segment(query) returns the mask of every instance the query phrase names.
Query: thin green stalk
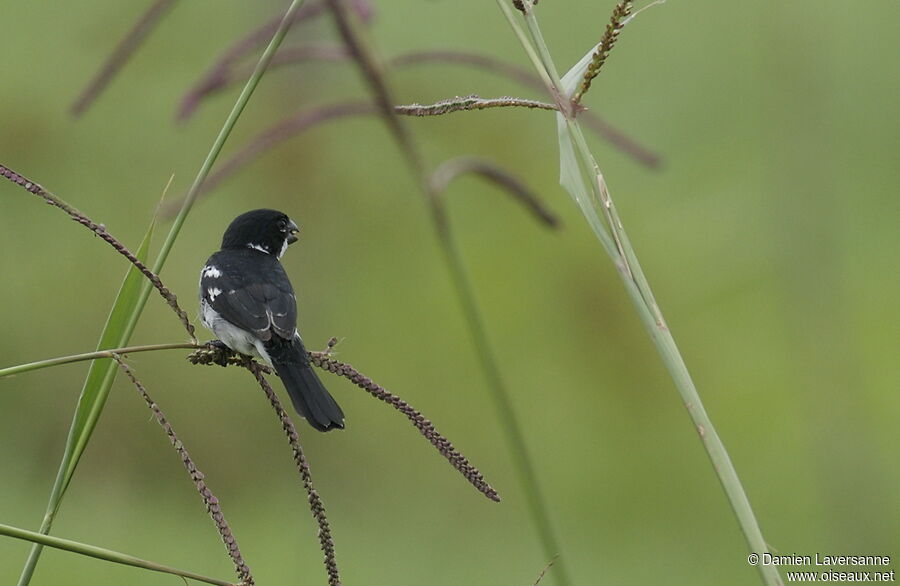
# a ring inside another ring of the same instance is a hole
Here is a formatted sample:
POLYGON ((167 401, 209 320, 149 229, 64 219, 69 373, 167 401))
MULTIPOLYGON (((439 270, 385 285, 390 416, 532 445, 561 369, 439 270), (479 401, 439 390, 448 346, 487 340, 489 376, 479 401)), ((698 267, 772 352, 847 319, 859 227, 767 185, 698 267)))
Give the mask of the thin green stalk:
MULTIPOLYGON (((547 74, 550 78, 557 91, 562 92, 562 86, 561 79, 551 56, 544 45, 542 48, 542 42, 536 42, 536 47, 538 55, 547 74)), ((532 7, 525 13, 525 19, 532 39, 542 39, 542 35, 532 7)))
MULTIPOLYGON (((91 429, 86 429, 87 414, 94 409, 102 409, 111 385, 111 378, 108 385, 104 386, 105 377, 109 374, 107 364, 102 361, 96 361, 91 363, 79 397, 67 437, 63 457, 56 475, 47 507, 41 526, 41 533, 48 532, 67 486, 71 479, 71 472, 80 457, 77 448, 81 434, 91 434, 91 429)), ((142 275, 134 265, 129 269, 117 295, 98 343, 98 349, 113 346, 120 346, 122 333, 128 314, 136 308, 137 297, 143 283, 142 275)), ((40 545, 34 545, 21 575, 19 584, 26 584, 33 573, 40 551, 40 545)), ((136 253, 136 257, 145 263, 155 222, 153 221, 136 253)))
POLYGON ((291 4, 283 17, 279 26, 259 60, 251 76, 248 80, 231 111, 225 121, 198 173, 186 197, 181 210, 175 219, 154 266, 156 273, 161 269, 199 192, 202 185, 210 171, 227 139, 288 31, 291 26, 295 14, 306 0, 292 0, 291 4))
POLYGON ((619 217, 614 203, 606 187, 605 181, 599 167, 590 151, 580 126, 573 120, 567 120, 567 124, 583 165, 590 167, 589 175, 595 178, 599 206, 607 217, 622 264, 631 274, 642 297, 643 302, 651 311, 656 322, 664 325, 664 320, 648 282, 643 272, 619 217))
MULTIPOLYGON (((519 423, 494 352, 488 340, 472 287, 466 274, 462 257, 455 243, 446 214, 417 144, 403 121, 398 118, 393 107, 394 102, 378 61, 353 19, 343 7, 342 0, 328 0, 343 38, 375 96, 380 109, 419 185, 426 202, 451 279, 468 325, 491 396, 497 408, 501 426, 529 507, 546 558, 550 560, 562 552, 553 530, 548 507, 538 487, 538 479, 519 423)), ((561 556, 555 574, 556 581, 563 586, 571 583, 561 556)))
POLYGON ((117 355, 125 355, 133 353, 173 349, 197 349, 198 345, 191 343, 170 343, 166 344, 147 345, 118 348, 65 356, 28 363, 0 369, 0 378, 35 370, 82 361, 104 358, 113 358, 117 355))
MULTIPOLYGON (((292 0, 280 24, 224 123, 203 163, 167 236, 154 263, 153 273, 160 273, 199 192, 222 148, 290 27, 296 12, 306 0, 292 0)), ((48 533, 79 458, 90 436, 90 432, 82 435, 74 446, 68 446, 52 490, 49 502, 40 530, 43 535, 48 533)), ((142 287, 135 310, 131 314, 117 346, 125 346, 131 337, 151 292, 151 285, 148 281, 142 287)), ((19 580, 18 586, 25 586, 29 584, 41 552, 42 545, 34 543, 19 580)), ((107 394, 118 371, 111 361, 106 366, 101 386, 107 394)), ((102 409, 102 404, 87 414, 87 425, 91 428, 95 425, 102 409)))
MULTIPOLYGON (((622 280, 684 403, 728 499, 751 550, 758 554, 766 553, 768 549, 748 499, 724 445, 718 435, 704 407, 684 361, 661 313, 609 193, 602 175, 588 147, 575 116, 565 114, 567 129, 575 147, 583 171, 594 180, 588 184, 594 195, 594 213, 602 213, 606 216, 613 238, 599 238, 615 263, 622 280)), ((526 17, 532 42, 523 42, 529 54, 535 50, 541 57, 541 63, 553 65, 550 54, 538 27, 533 12, 529 12, 526 17)), ((775 566, 758 564, 758 569, 764 582, 771 586, 780 586, 783 582, 775 566)), ((497 0, 515 30, 521 31, 521 27, 504 6, 504 0, 497 0)), ((547 72, 556 87, 563 87, 556 71, 548 67, 547 72)), ((518 35, 521 41, 525 35, 518 35)))
MULTIPOLYGON (((726 449, 705 409, 701 399, 681 354, 661 312, 608 191, 600 204, 609 212, 610 225, 623 254, 624 263, 617 263, 620 275, 664 363, 672 378, 702 442, 752 552, 761 554, 769 551, 748 498, 726 449)), ((584 162, 594 166, 599 188, 606 192, 604 180, 590 151, 577 121, 569 119, 568 124, 571 129, 579 154, 584 162)), ((780 586, 783 582, 775 565, 757 564, 757 568, 764 582, 771 586, 780 586)))
POLYGON ((556 559, 554 578, 560 586, 572 583, 562 557, 562 550, 551 520, 545 497, 540 488, 539 478, 528 449, 526 439, 507 386, 502 376, 494 350, 488 339, 485 323, 475 298, 474 289, 470 281, 460 253, 450 230, 441 233, 442 248, 475 348, 483 372, 491 390, 489 394, 493 401, 524 493, 529 512, 538 534, 544 555, 550 559, 556 559))
POLYGON ((230 582, 167 566, 122 553, 74 541, 50 536, 6 525, 0 524, 0 534, 14 538, 99 559, 111 562, 179 576, 218 586, 236 586, 230 582))
POLYGON ((553 81, 545 67, 542 59, 533 46, 524 30, 516 24, 516 14, 510 2, 506 0, 497 0, 498 5, 512 26, 513 31, 534 66, 536 71, 544 82, 550 94, 554 95, 558 92, 559 84, 558 75, 556 82, 553 81))

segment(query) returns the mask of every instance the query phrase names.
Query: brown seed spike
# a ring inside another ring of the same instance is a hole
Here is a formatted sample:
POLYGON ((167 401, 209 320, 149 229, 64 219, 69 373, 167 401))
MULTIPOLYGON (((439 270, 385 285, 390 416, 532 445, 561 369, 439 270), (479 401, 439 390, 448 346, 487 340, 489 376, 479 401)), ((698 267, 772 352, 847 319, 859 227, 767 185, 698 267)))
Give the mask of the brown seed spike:
POLYGON ((321 548, 325 556, 326 571, 329 577, 329 586, 340 586, 340 580, 335 557, 334 546, 324 506, 320 497, 313 485, 310 468, 299 442, 299 436, 290 418, 283 408, 276 394, 263 375, 264 371, 263 367, 254 361, 247 361, 244 365, 254 376, 279 418, 282 425, 283 430, 289 439, 291 445, 295 463, 301 476, 302 483, 307 493, 311 512, 318 525, 318 534, 321 548))
POLYGON ((134 386, 143 400, 151 410, 171 441, 186 468, 191 476, 208 512, 215 524, 222 540, 234 565, 237 576, 241 583, 247 586, 251 586, 255 583, 249 568, 245 563, 242 557, 236 540, 221 510, 218 499, 214 496, 203 480, 203 475, 196 467, 193 461, 181 442, 177 438, 174 429, 167 420, 158 406, 151 398, 143 385, 136 377, 134 373, 119 355, 113 354, 112 357, 134 386))
POLYGON ((500 495, 484 478, 480 471, 476 468, 459 452, 453 448, 451 443, 434 428, 433 424, 407 403, 355 370, 351 365, 334 360, 324 353, 310 352, 309 356, 312 363, 319 368, 340 374, 381 401, 389 404, 406 416, 419 431, 448 461, 457 470, 478 490, 487 497, 496 502, 500 502, 500 495))
POLYGON ((615 7, 601 39, 583 76, 581 85, 571 98, 572 106, 578 106, 584 94, 590 89, 593 79, 597 76, 609 53, 612 49, 618 37, 619 32, 624 25, 624 21, 631 12, 632 4, 631 0, 624 0, 615 7))
POLYGON ((33 182, 4 166, 0 164, 0 175, 41 198, 47 203, 63 211, 78 223, 86 227, 109 244, 120 254, 130 261, 153 285, 178 316, 192 340, 196 342, 194 328, 186 314, 180 307, 174 294, 165 286, 157 275, 151 270, 117 239, 108 233, 105 227, 97 223, 38 184, 33 182))
MULTIPOLYGON (((373 396, 390 405, 405 415, 411 423, 439 452, 457 470, 478 490, 488 498, 496 502, 500 502, 500 495, 484 478, 478 469, 453 446, 451 442, 437 431, 432 423, 410 405, 356 370, 350 365, 333 359, 325 352, 308 352, 310 362, 319 368, 343 376, 373 396)), ((208 345, 192 353, 188 358, 191 363, 204 365, 221 364, 235 364, 249 369, 256 377, 260 385, 271 389, 262 374, 270 372, 268 368, 244 357, 237 356, 230 350, 214 345, 208 345)), ((284 428, 293 445, 297 440, 296 431, 291 423, 289 428, 284 428)), ((277 401, 273 391, 270 402, 277 401)), ((300 457, 306 462, 300 451, 300 457)), ((295 459, 298 452, 295 448, 295 459)), ((282 418, 283 426, 287 426, 282 418)))

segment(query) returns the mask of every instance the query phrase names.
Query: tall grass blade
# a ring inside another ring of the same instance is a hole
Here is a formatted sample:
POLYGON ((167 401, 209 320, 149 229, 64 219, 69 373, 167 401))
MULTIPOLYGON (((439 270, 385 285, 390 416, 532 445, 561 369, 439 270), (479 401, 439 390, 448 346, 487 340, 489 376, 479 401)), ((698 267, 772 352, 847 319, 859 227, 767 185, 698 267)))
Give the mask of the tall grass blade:
MULTIPOLYGON (((603 221, 600 209, 601 204, 594 187, 596 181, 593 169, 586 169, 583 160, 576 152, 577 148, 569 126, 570 122, 562 113, 557 113, 557 127, 560 156, 560 183, 577 203, 591 228, 609 252, 615 251, 609 231, 603 221)), ((592 47, 561 79, 563 96, 568 96, 576 89, 589 65, 596 47, 592 47)))
MULTIPOLYGON (((768 549, 748 498, 726 449, 706 411, 680 352, 660 310, 616 210, 599 167, 590 151, 577 120, 558 114, 558 135, 560 147, 561 183, 574 197, 588 222, 616 265, 623 282, 685 405, 752 552, 764 554, 768 549)), ((556 84, 565 100, 574 92, 593 54, 593 48, 556 84)), ((760 563, 757 568, 764 583, 770 586, 782 586, 782 581, 777 567, 760 563)), ((531 27, 533 46, 550 63, 549 52, 531 14, 526 17, 531 27)), ((555 73, 549 72, 551 78, 556 79, 555 73)))
POLYGON ((115 551, 102 548, 74 541, 45 535, 11 526, 0 524, 0 535, 32 542, 37 545, 46 546, 68 551, 82 555, 116 563, 189 578, 202 582, 219 586, 235 586, 229 582, 174 568, 115 551))
MULTIPOLYGON (((153 272, 159 274, 204 182, 231 132, 290 27, 295 16, 306 0, 292 0, 274 34, 219 132, 196 176, 183 205, 161 247, 153 267, 153 272)), ((40 532, 44 534, 48 533, 77 461, 70 456, 78 451, 79 458, 87 442, 102 408, 102 401, 97 410, 87 410, 88 415, 80 418, 80 409, 76 413, 63 461, 57 476, 40 532), (77 437, 73 434, 82 424, 88 433, 77 437)), ((138 291, 137 295, 129 286, 127 298, 134 298, 134 304, 120 313, 114 312, 125 292, 125 283, 107 325, 111 325, 115 314, 117 326, 122 328, 120 340, 99 348, 124 346, 130 338, 150 294, 151 286, 149 282, 137 282, 138 291)), ((42 548, 37 543, 31 551, 17 586, 28 586, 42 548)), ((107 365, 102 372, 95 375, 101 380, 99 389, 105 388, 103 402, 114 379, 116 370, 110 361, 102 361, 107 365)), ((101 338, 101 344, 107 341, 101 338)))
MULTIPOLYGON (((117 370, 115 362, 111 360, 97 360, 92 362, 79 399, 67 440, 63 457, 51 494, 40 530, 42 534, 48 533, 67 487, 104 406, 117 370)), ((127 327, 130 317, 137 305, 144 278, 136 267, 131 265, 121 286, 97 346, 98 350, 125 345, 130 334, 127 327)), ((37 542, 33 545, 18 584, 24 586, 29 583, 43 546, 37 542)), ((142 262, 146 261, 155 223, 154 219, 135 254, 142 262)))
MULTIPOLYGON (((517 419, 509 390, 502 376, 496 356, 488 339, 485 325, 460 251, 456 243, 446 211, 436 191, 433 178, 427 167, 423 154, 414 138, 397 115, 389 86, 384 76, 381 64, 363 35, 358 33, 356 24, 343 6, 342 0, 327 0, 332 10, 339 31, 371 90, 382 114, 419 184, 422 193, 429 205, 434 228, 473 343, 492 399, 495 403, 503 432, 508 443, 531 516, 547 557, 556 556, 561 550, 552 525, 548 507, 539 487, 537 471, 528 452, 523 429, 517 419)), ((571 584, 562 561, 556 575, 558 584, 565 586, 571 584)))

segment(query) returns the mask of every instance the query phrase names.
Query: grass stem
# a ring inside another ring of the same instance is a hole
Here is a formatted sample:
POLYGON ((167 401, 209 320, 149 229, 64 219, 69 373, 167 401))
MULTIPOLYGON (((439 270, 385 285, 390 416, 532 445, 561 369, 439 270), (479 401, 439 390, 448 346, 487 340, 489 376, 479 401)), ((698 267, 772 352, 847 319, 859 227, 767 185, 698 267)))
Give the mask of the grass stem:
POLYGON ((6 525, 0 524, 0 534, 10 537, 82 555, 112 562, 183 577, 218 586, 237 586, 230 582, 209 577, 199 574, 174 568, 115 551, 70 540, 64 539, 6 525))
MULTIPOLYGON (((562 553, 553 529, 548 506, 539 489, 537 474, 493 349, 488 340, 485 326, 460 252, 454 238, 445 209, 436 190, 432 176, 427 172, 421 152, 407 128, 395 113, 391 93, 374 53, 366 44, 341 0, 327 0, 342 36, 376 99, 385 120, 395 137, 420 186, 421 191, 427 203, 443 257, 463 312, 490 395, 495 404, 503 433, 514 462, 521 487, 526 496, 529 510, 547 559, 562 553)), ((571 583, 561 559, 554 577, 563 586, 571 583)))
MULTIPOLYGON (((565 128, 574 147, 581 170, 592 179, 588 184, 591 194, 589 205, 582 203, 582 209, 589 221, 592 215, 606 218, 607 234, 595 231, 616 266, 628 293, 678 391, 729 501, 752 552, 763 554, 768 549, 743 487, 723 443, 719 437, 705 409, 684 361, 654 297, 610 195, 604 178, 588 147, 578 122, 572 115, 565 117, 565 128)), ((541 58, 534 63, 542 63, 555 86, 563 89, 562 82, 552 64, 549 51, 542 36, 533 11, 526 14, 530 40, 502 0, 497 0, 529 54, 536 52, 541 58)), ((782 581, 777 569, 772 565, 759 564, 757 568, 764 582, 770 586, 781 586, 782 581)))
POLYGON ((98 72, 90 81, 71 107, 71 113, 77 117, 83 114, 104 90, 136 51, 162 18, 174 4, 176 0, 156 0, 145 12, 119 43, 98 72))
MULTIPOLYGON (((236 101, 202 164, 179 213, 175 219, 157 257, 152 270, 156 274, 160 273, 200 190, 216 159, 291 25, 295 14, 306 0, 292 0, 272 38, 259 60, 255 69, 236 101)), ((54 518, 78 461, 90 437, 117 371, 113 362, 108 363, 102 375, 100 405, 86 405, 88 419, 84 433, 70 434, 59 472, 53 486, 45 515, 40 528, 41 533, 48 534, 54 518)), ((128 343, 150 295, 151 283, 145 283, 140 290, 136 306, 128 318, 117 345, 123 346, 128 343)), ((30 552, 17 585, 26 586, 30 583, 42 549, 40 543, 35 543, 30 552)), ((81 412, 77 410, 73 427, 81 423, 81 412)))
POLYGON ((196 349, 198 344, 180 342, 174 343, 125 347, 59 357, 18 365, 0 369, 0 378, 35 370, 82 361, 92 360, 102 358, 109 358, 114 359, 116 355, 125 355, 134 353, 174 349, 196 349))
POLYGON ((220 535, 228 553, 234 564, 236 573, 240 583, 245 586, 254 586, 255 582, 250 570, 244 560, 234 534, 224 516, 220 502, 216 496, 210 490, 205 480, 205 476, 197 467, 184 444, 178 437, 173 427, 166 417, 157 403, 152 399, 144 386, 136 377, 133 371, 118 354, 113 354, 113 358, 131 382, 166 434, 189 475, 220 535))

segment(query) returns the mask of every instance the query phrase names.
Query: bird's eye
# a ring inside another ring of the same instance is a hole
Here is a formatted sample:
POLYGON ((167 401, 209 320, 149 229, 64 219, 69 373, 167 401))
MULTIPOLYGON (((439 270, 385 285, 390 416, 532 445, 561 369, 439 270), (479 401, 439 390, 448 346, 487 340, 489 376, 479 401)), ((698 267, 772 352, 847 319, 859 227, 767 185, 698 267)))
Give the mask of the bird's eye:
POLYGON ((282 219, 278 221, 278 228, 282 231, 286 230, 287 224, 286 220, 282 219))

